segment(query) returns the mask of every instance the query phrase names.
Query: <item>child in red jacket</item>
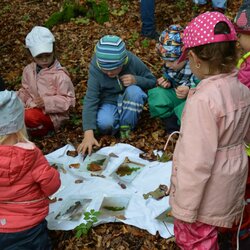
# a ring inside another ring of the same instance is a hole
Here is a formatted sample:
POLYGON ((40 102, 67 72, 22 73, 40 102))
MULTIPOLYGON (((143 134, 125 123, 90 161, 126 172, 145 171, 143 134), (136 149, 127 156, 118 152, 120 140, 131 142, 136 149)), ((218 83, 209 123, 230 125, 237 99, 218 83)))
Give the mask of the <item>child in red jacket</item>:
POLYGON ((14 92, 5 90, 0 92, 0 186, 0 243, 1 249, 51 249, 51 245, 48 234, 47 225, 45 218, 48 214, 49 208, 49 201, 48 197, 57 191, 60 186, 60 180, 58 171, 52 168, 40 150, 31 142, 27 139, 26 130, 24 124, 24 109, 21 102, 14 92))

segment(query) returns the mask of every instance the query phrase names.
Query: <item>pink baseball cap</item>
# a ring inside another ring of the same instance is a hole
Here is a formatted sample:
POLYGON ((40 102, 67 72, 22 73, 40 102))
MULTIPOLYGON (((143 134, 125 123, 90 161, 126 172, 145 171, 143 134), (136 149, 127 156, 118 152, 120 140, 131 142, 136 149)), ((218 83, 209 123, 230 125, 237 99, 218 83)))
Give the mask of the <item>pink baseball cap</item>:
POLYGON ((213 43, 223 42, 228 41, 236 41, 237 37, 236 32, 234 26, 228 18, 223 14, 219 12, 206 12, 198 16, 192 20, 184 30, 183 41, 184 47, 183 45, 182 54, 177 63, 179 63, 187 59, 188 49, 202 45, 213 43), (226 22, 230 30, 229 34, 214 34, 215 26, 221 22, 226 22))

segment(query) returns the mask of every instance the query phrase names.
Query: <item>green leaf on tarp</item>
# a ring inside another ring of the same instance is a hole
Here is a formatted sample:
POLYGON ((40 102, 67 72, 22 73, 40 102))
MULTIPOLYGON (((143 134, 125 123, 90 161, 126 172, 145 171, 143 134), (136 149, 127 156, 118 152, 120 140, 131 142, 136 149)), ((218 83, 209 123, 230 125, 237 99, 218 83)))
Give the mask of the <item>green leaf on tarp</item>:
POLYGON ((109 206, 105 206, 102 208, 112 211, 121 211, 125 209, 125 207, 117 207, 109 206))

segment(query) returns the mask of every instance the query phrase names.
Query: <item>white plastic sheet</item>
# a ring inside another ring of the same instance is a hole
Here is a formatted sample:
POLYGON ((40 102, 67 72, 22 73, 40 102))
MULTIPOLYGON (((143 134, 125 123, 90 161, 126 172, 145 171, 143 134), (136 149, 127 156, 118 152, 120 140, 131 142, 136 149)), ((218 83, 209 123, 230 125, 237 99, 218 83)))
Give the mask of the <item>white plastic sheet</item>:
POLYGON ((162 237, 167 238, 173 236, 173 224, 162 221, 156 218, 169 208, 169 198, 165 197, 159 200, 151 198, 145 200, 142 195, 154 190, 161 184, 170 185, 170 179, 172 162, 162 163, 156 161, 150 162, 140 158, 139 155, 142 151, 128 144, 122 144, 120 143, 113 146, 102 148, 97 153, 108 155, 112 153, 116 154, 119 158, 111 157, 105 170, 101 173, 105 178, 92 176, 88 170, 84 172, 73 168, 69 168, 69 164, 76 163, 85 164, 81 155, 75 157, 67 156, 66 151, 75 149, 71 145, 67 145, 45 156, 50 163, 55 163, 63 168, 59 169, 62 184, 60 189, 52 196, 57 198, 57 202, 50 204, 50 211, 47 217, 48 224, 48 228, 52 230, 71 230, 80 224, 85 222, 82 215, 78 220, 71 220, 66 216, 61 216, 69 205, 81 200, 81 205, 84 204, 84 210, 89 211, 92 209, 98 211, 102 208, 102 204, 108 200, 113 201, 121 200, 121 204, 125 205, 124 215, 126 219, 114 216, 110 213, 100 216, 97 225, 102 223, 113 222, 122 222, 145 230, 154 235, 158 232, 162 237), (124 160, 126 156, 130 159, 145 165, 132 180, 121 180, 114 174, 116 170, 124 160), (117 183, 119 182, 126 185, 126 189, 124 189, 117 183), (75 183, 76 180, 82 180, 82 183, 75 183))

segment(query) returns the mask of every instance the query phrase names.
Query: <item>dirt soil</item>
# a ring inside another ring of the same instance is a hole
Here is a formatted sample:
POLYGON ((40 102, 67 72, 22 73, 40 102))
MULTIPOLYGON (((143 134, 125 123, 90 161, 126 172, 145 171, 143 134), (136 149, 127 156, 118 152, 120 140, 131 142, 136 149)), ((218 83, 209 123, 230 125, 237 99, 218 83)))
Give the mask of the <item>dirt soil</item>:
MULTIPOLYGON (((76 107, 72 109, 70 121, 54 136, 35 141, 38 147, 46 154, 51 152, 69 143, 77 146, 83 138, 81 119, 82 99, 85 93, 88 74, 88 67, 95 43, 105 34, 115 34, 123 38, 127 45, 127 48, 141 58, 158 78, 161 73, 161 62, 155 51, 156 41, 146 39, 140 36, 141 19, 140 21, 139 0, 107 0, 110 12, 109 21, 101 25, 92 20, 85 23, 72 20, 68 23, 58 24, 51 29, 56 38, 57 56, 62 65, 68 69, 75 87, 77 102, 76 107)), ((43 25, 53 12, 59 11, 63 4, 63 0, 0 0, 0 75, 4 78, 8 89, 16 90, 20 87, 22 70, 31 60, 24 46, 25 35, 36 25, 43 25)), ((132 226, 111 223, 101 225, 92 229, 88 236, 77 239, 74 231, 64 232, 52 230, 51 235, 54 245, 54 249, 105 249, 132 250, 140 249, 144 250, 165 249, 178 249, 173 239, 167 240, 162 238, 158 235, 152 235, 145 231, 132 226)), ((145 152, 144 157, 148 159, 156 159, 152 151, 156 149, 162 150, 168 137, 158 120, 150 118, 146 106, 137 129, 133 132, 130 139, 124 140, 106 135, 99 138, 102 146, 109 146, 119 142, 129 143, 145 152)), ((170 24, 178 23, 184 26, 197 14, 211 9, 211 3, 201 7, 195 6, 191 0, 156 0, 156 8, 157 30, 160 32, 170 24)), ((229 0, 226 14, 229 18, 233 19, 242 1, 229 0)), ((166 150, 171 154, 174 148, 174 139, 166 150)))

